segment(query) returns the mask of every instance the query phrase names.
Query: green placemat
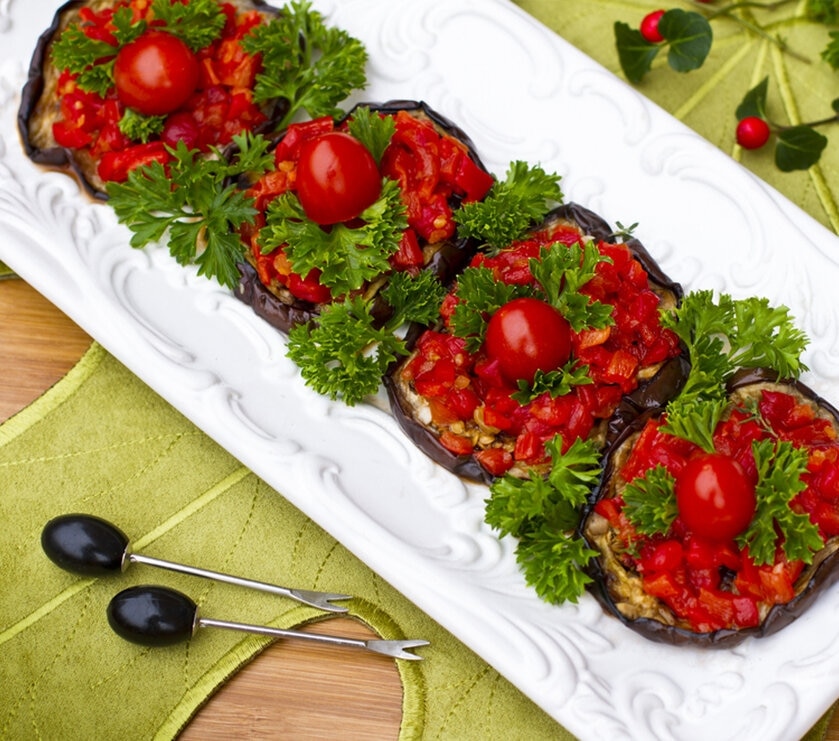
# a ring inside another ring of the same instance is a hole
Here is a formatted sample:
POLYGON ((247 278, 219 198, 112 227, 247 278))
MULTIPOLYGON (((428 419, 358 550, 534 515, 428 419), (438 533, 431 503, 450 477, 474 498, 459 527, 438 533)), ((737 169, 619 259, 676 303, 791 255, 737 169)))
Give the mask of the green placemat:
POLYGON ((139 565, 109 579, 89 579, 68 574, 49 562, 40 547, 40 533, 47 520, 66 512, 91 512, 119 524, 130 536, 137 552, 275 583, 353 594, 352 613, 385 638, 423 637, 432 643, 423 662, 397 662, 404 685, 402 738, 498 738, 559 739, 571 737, 528 699, 179 414, 100 347, 95 344, 74 370, 38 401, 0 427, 0 586, 0 687, 0 739, 171 739, 223 681, 268 644, 264 638, 217 630, 202 631, 192 642, 165 649, 144 649, 112 635, 104 617, 107 603, 119 590, 136 583, 161 582, 189 593, 207 616, 291 628, 323 614, 270 595, 166 572, 160 576, 139 565))
MULTIPOLYGON (((829 40, 827 27, 805 19, 806 2, 790 2, 770 14, 751 6, 742 11, 745 18, 767 25, 768 33, 784 39, 791 49, 805 58, 781 53, 773 43, 734 21, 723 17, 712 21, 714 40, 708 59, 699 70, 680 74, 669 69, 664 54, 659 54, 651 71, 636 88, 642 93, 761 177, 825 226, 839 233, 839 126, 820 129, 831 141, 817 165, 804 172, 782 173, 774 165, 772 147, 746 153, 735 144, 736 108, 747 92, 766 76, 770 79, 767 100, 767 115, 777 124, 795 124, 816 121, 833 115, 832 102, 839 94, 839 74, 819 57, 829 40)), ((688 0, 601 0, 585 2, 578 0, 514 0, 516 4, 623 79, 615 44, 614 23, 620 20, 635 29, 646 14, 660 8, 702 9, 688 0)), ((718 2, 703 9, 713 10, 731 3, 718 2)))

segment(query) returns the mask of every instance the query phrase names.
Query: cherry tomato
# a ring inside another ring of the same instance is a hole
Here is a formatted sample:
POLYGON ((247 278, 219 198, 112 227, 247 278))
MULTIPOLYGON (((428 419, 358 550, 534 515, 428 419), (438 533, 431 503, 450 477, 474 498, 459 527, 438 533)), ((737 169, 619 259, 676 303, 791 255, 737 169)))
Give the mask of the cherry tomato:
POLYGON ((736 139, 739 145, 747 149, 758 149, 765 145, 769 138, 771 133, 769 125, 764 119, 756 116, 749 116, 739 121, 736 130, 736 139))
POLYGON ((647 42, 655 44, 661 43, 664 39, 658 28, 662 16, 666 13, 663 9, 654 11, 646 15, 642 20, 639 29, 642 36, 647 42))
POLYGON ((689 460, 676 478, 675 493, 679 514, 686 527, 696 535, 719 541, 732 539, 745 530, 753 518, 756 506, 755 489, 743 467, 732 458, 719 454, 705 454, 689 460))
POLYGON ((165 32, 152 30, 143 34, 120 50, 115 60, 114 76, 118 97, 122 103, 144 115, 165 115, 180 108, 193 93, 199 80, 200 66, 196 56, 182 39, 165 32))
POLYGON ((515 382, 522 380, 532 382, 537 370, 547 372, 558 369, 569 360, 571 349, 571 332, 569 323, 554 307, 539 299, 523 297, 508 302, 492 315, 488 323, 485 341, 486 353, 498 362, 502 374, 508 381, 515 382))
POLYGON ((357 217, 369 206, 377 200, 381 192, 381 177, 375 159, 367 148, 358 140, 346 133, 333 131, 303 144, 297 168, 297 195, 308 218, 319 224, 326 225, 344 222, 357 217))

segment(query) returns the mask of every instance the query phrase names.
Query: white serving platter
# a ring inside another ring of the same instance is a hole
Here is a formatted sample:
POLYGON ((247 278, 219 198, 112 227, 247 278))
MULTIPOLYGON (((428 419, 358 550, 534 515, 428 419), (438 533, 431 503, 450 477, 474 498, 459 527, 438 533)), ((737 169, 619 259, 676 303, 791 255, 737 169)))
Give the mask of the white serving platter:
MULTIPOLYGON (((500 542, 482 522, 485 488, 459 480, 425 458, 401 432, 380 398, 352 408, 319 397, 305 387, 285 353, 283 338, 225 290, 174 263, 164 248, 134 250, 107 206, 91 202, 68 176, 42 171, 25 158, 15 129, 19 94, 35 43, 59 3, 54 0, 5 0, 0 9, 0 257, 168 401, 482 657, 579 738, 798 739, 839 696, 839 587, 828 591, 808 613, 774 637, 748 641, 732 651, 703 651, 652 644, 605 615, 589 595, 577 605, 548 607, 526 587, 516 567, 510 542, 500 542)), ((370 86, 357 100, 418 99, 451 118, 471 135, 488 167, 501 176, 511 160, 522 159, 562 174, 565 196, 598 212, 612 223, 639 224, 636 233, 669 274, 689 288, 715 288, 737 296, 760 295, 789 307, 811 339, 805 381, 828 400, 839 401, 839 239, 746 170, 506 0, 316 0, 315 7, 368 45, 370 86)))

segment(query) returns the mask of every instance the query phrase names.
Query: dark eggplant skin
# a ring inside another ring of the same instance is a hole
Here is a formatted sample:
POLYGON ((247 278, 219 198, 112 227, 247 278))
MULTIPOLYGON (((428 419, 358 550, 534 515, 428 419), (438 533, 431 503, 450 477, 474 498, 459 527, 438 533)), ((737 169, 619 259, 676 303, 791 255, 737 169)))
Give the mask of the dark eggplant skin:
MULTIPOLYGON (((234 294, 241 300, 252 307, 255 313, 277 329, 286 334, 296 325, 304 324, 317 318, 321 306, 264 285, 251 264, 244 262, 238 266, 241 277, 234 294)), ((394 114, 400 111, 406 111, 417 117, 431 121, 437 130, 456 139, 466 147, 470 157, 481 169, 486 170, 470 137, 451 121, 422 101, 404 100, 394 100, 383 103, 358 103, 341 121, 351 118, 356 109, 365 108, 385 114, 394 114)), ((452 280, 470 261, 478 249, 477 241, 456 237, 452 240, 436 245, 436 250, 424 268, 434 274, 444 285, 448 285, 452 280)), ((382 319, 387 318, 388 308, 383 302, 374 299, 373 309, 374 315, 382 319)), ((460 200, 455 198, 451 206, 456 207, 460 200)), ((283 137, 280 133, 277 142, 283 137)))
MULTIPOLYGON (((587 571, 594 580, 589 589, 607 613, 613 615, 630 629, 652 641, 671 645, 715 649, 733 648, 749 638, 759 638, 774 634, 800 617, 822 592, 839 580, 839 536, 827 541, 822 549, 814 555, 813 563, 802 572, 795 585, 795 595, 791 601, 770 608, 759 626, 742 629, 727 629, 704 633, 699 633, 680 627, 670 625, 650 617, 628 618, 617 605, 610 585, 619 577, 605 569, 602 555, 592 560, 587 571)), ((820 415, 831 420, 839 434, 839 410, 799 380, 779 379, 775 372, 765 369, 745 369, 738 372, 727 385, 729 393, 747 393, 768 387, 775 388, 807 400, 817 408, 820 415)), ((592 549, 599 550, 592 533, 594 503, 609 495, 611 480, 622 456, 648 420, 661 414, 663 409, 651 409, 628 424, 615 441, 604 458, 604 472, 581 521, 579 534, 592 549)))
MULTIPOLYGON (((456 475, 479 483, 490 484, 496 479, 471 455, 456 455, 440 444, 437 434, 415 418, 396 377, 409 358, 394 365, 384 379, 384 385, 387 392, 392 412, 404 433, 431 459, 456 475)), ((682 354, 663 363, 656 373, 624 398, 605 429, 605 444, 609 445, 634 418, 648 409, 657 409, 679 393, 686 379, 689 368, 682 354)), ((617 239, 613 230, 601 216, 581 205, 573 202, 559 206, 549 213, 545 221, 565 220, 577 223, 585 233, 598 240, 614 243, 617 239)), ((662 295, 668 295, 674 304, 680 302, 683 295, 682 287, 666 275, 641 242, 633 237, 625 241, 633 255, 641 264, 649 276, 651 284, 662 295)), ((423 329, 416 328, 409 338, 409 349, 423 329)))
MULTIPOLYGON (((87 194, 97 200, 107 201, 105 185, 96 172, 97 162, 91 157, 80 151, 74 151, 56 144, 52 134, 52 124, 57 117, 59 104, 54 94, 60 72, 51 63, 51 46, 65 28, 77 20, 80 8, 87 7, 99 10, 112 6, 114 0, 70 0, 58 8, 49 27, 39 37, 30 62, 26 81, 22 90, 17 119, 18 130, 24 152, 36 164, 72 175, 87 194)), ((270 18, 279 11, 262 0, 230 0, 240 10, 256 10, 270 18)), ((273 107, 269 115, 269 121, 259 130, 266 130, 288 110, 288 105, 284 102, 273 107)))

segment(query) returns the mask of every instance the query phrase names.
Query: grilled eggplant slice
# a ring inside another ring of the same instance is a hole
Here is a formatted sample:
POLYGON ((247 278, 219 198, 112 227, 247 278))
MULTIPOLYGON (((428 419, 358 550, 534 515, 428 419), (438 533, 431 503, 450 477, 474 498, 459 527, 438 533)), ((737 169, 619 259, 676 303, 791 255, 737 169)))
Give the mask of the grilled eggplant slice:
POLYGON ((806 514, 817 527, 825 545, 814 553, 810 564, 777 555, 774 563, 758 567, 735 541, 716 542, 693 535, 676 521, 665 536, 635 536, 631 544, 621 523, 622 496, 636 468, 626 468, 631 457, 650 444, 661 450, 662 439, 653 436, 660 412, 652 411, 635 419, 621 434, 605 457, 603 477, 579 529, 589 546, 600 554, 591 562, 592 591, 606 611, 643 636, 654 641, 676 645, 730 648, 750 637, 768 636, 793 622, 839 575, 839 505, 830 488, 831 477, 839 474, 839 412, 800 381, 780 380, 772 370, 741 370, 729 384, 730 411, 717 428, 717 438, 737 448, 737 439, 777 435, 809 453, 805 488, 792 502, 792 510, 806 514), (682 555, 682 562, 654 561, 668 552, 682 555))
MULTIPOLYGON (((333 127, 340 129, 361 107, 385 116, 392 116, 397 122, 397 134, 381 160, 394 162, 388 174, 392 176, 413 166, 410 161, 415 152, 409 151, 414 127, 429 140, 423 153, 416 148, 417 160, 434 157, 435 146, 444 147, 457 158, 462 158, 461 173, 465 186, 447 181, 441 176, 438 184, 429 184, 428 192, 438 199, 441 191, 447 192, 445 200, 430 204, 410 193, 403 199, 415 203, 408 213, 410 240, 413 244, 412 256, 405 259, 395 256, 393 270, 429 270, 446 286, 470 260, 477 250, 476 241, 458 237, 450 214, 466 199, 482 198, 494 181, 481 161, 469 136, 452 122, 421 101, 401 100, 383 103, 360 103, 333 127), (399 164, 401 148, 408 156, 399 164)), ((258 222, 256 230, 249 230, 242 238, 248 243, 247 262, 240 265, 241 280, 235 294, 270 324, 284 333, 317 317, 323 305, 333 299, 329 295, 307 297, 307 289, 295 291, 288 278, 276 270, 277 260, 282 264, 281 249, 262 255, 258 222)), ((377 295, 386 282, 387 274, 363 286, 360 293, 373 302, 373 315, 385 319, 389 308, 377 295)), ((257 208, 264 212, 276 192, 269 192, 267 198, 257 182, 242 187, 250 187, 257 199, 257 208)), ((300 126, 332 130, 333 122, 314 121, 300 126)), ((285 131, 277 137, 277 147, 289 133, 285 131)), ((417 171, 407 177, 421 177, 424 173, 417 171)), ((313 293, 321 293, 315 284, 313 293)), ((294 189, 290 184, 282 189, 294 189)))
MULTIPOLYGON (((600 382, 578 389, 554 401, 547 393, 510 411, 512 387, 499 395, 498 389, 489 390, 480 376, 481 350, 467 357, 456 346, 453 357, 466 360, 453 382, 456 389, 450 397, 472 394, 471 408, 452 413, 443 397, 449 390, 430 395, 424 393, 423 380, 417 376, 430 370, 421 358, 424 343, 446 345, 453 339, 443 320, 432 330, 417 330, 411 339, 414 353, 393 368, 384 381, 394 414, 406 434, 426 455, 461 477, 488 483, 504 473, 528 477, 532 471, 546 470, 549 462, 544 452, 544 442, 559 432, 569 445, 577 435, 600 440, 604 445, 619 434, 623 427, 644 410, 661 406, 678 393, 688 372, 677 339, 658 326, 658 309, 676 306, 682 295, 681 287, 665 275, 642 244, 634 237, 620 244, 608 224, 593 212, 573 202, 554 209, 532 236, 544 246, 554 241, 579 242, 590 239, 602 246, 613 245, 616 261, 643 281, 644 289, 638 289, 649 309, 646 319, 655 330, 655 339, 647 332, 648 340, 658 344, 654 360, 638 363, 623 384, 600 382), (562 433, 562 424, 541 426, 531 420, 584 414, 585 418, 574 430, 569 422, 562 433), (594 388, 603 403, 587 405, 579 399, 591 400, 594 388), (505 410, 493 408, 492 396, 503 403, 505 410), (505 426, 512 415, 520 422, 505 426), (562 399, 573 399, 571 411, 562 399)), ((607 343, 602 334, 599 339, 589 335, 591 346, 600 341, 607 343)), ((611 340, 617 344, 620 331, 615 327, 611 340)), ((575 348, 586 344, 578 334, 575 348)), ((474 264, 481 263, 483 257, 479 255, 474 264)), ((615 287, 623 280, 617 277, 615 287)))
MULTIPOLYGON (((54 64, 53 47, 63 32, 72 26, 88 25, 93 17, 100 17, 118 5, 127 5, 123 0, 70 0, 58 9, 49 28, 39 38, 30 63, 27 81, 23 89, 18 116, 18 126, 25 152, 31 160, 43 166, 72 174, 89 194, 98 199, 106 199, 105 182, 99 170, 103 152, 118 147, 125 151, 126 141, 121 138, 117 125, 120 113, 115 95, 86 95, 77 90, 62 103, 63 94, 76 85, 54 64), (102 126, 85 133, 80 128, 73 134, 64 133, 63 144, 56 139, 55 128, 74 107, 89 118, 100 117, 102 126)), ((251 130, 266 130, 288 110, 287 101, 276 101, 253 111, 251 130)), ((278 12, 262 0, 230 0, 229 5, 235 8, 239 19, 244 19, 246 13, 257 13, 268 21, 278 12)), ((138 149, 132 156, 135 161, 142 162, 144 156, 149 158, 161 136, 153 135, 142 152, 138 149)), ((232 87, 219 82, 214 93, 221 104, 224 95, 231 96, 232 87)), ((206 121, 202 125, 205 137, 212 126, 206 121)), ((130 143, 139 147, 138 139, 130 143)), ((120 164, 112 170, 123 168, 120 164)))

